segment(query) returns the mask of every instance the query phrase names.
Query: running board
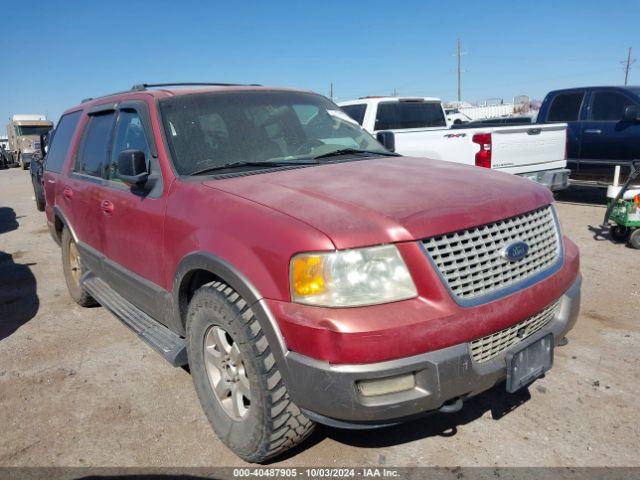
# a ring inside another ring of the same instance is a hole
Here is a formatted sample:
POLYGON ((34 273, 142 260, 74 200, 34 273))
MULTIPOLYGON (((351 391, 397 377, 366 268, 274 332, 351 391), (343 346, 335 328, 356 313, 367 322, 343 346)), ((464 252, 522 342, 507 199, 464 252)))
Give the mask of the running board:
POLYGON ((82 280, 82 284, 95 300, 107 309, 132 330, 146 343, 160 354, 175 367, 183 366, 188 363, 185 340, 149 316, 118 294, 106 283, 88 272, 82 280))

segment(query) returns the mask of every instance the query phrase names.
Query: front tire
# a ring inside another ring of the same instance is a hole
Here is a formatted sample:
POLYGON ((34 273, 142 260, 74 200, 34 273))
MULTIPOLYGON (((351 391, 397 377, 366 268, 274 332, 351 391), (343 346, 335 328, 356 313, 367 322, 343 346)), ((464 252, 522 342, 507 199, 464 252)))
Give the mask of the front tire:
POLYGON ((69 293, 75 302, 84 307, 88 307, 97 305, 97 303, 91 296, 82 286, 80 280, 85 271, 78 248, 68 229, 65 227, 62 233, 62 261, 64 274, 69 293))
POLYGON ((241 458, 249 462, 264 462, 288 450, 303 441, 312 431, 315 424, 304 416, 290 399, 267 340, 258 321, 244 299, 229 286, 221 282, 213 282, 202 287, 196 291, 189 305, 187 320, 187 345, 190 370, 201 405, 219 439, 241 458))
POLYGON ((629 236, 629 238, 628 242, 629 246, 636 249, 640 249, 640 228, 636 228, 629 236))

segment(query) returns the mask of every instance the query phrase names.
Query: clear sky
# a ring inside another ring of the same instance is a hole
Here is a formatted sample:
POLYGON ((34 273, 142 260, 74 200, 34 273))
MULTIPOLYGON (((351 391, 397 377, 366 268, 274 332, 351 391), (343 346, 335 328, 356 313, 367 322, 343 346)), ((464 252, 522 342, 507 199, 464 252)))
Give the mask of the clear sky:
POLYGON ((387 94, 437 96, 450 101, 456 97, 455 44, 459 36, 464 47, 462 99, 473 101, 524 94, 541 99, 550 89, 589 84, 623 84, 623 72, 621 63, 631 45, 639 61, 631 72, 630 83, 640 84, 640 1, 515 1, 345 1, 135 1, 5 1, 0 9, 2 38, 0 85, 0 119, 4 123, 13 113, 44 113, 55 120, 62 111, 85 98, 128 88, 135 83, 173 81, 210 81, 255 83, 311 89, 327 95, 333 81, 336 101, 345 100, 364 95, 387 94))

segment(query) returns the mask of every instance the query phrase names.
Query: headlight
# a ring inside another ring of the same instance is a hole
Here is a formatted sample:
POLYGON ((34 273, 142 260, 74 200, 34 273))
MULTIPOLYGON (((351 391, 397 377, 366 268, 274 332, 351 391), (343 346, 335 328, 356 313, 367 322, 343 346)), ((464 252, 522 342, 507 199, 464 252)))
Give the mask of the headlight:
POLYGON ((417 291, 406 265, 394 244, 374 247, 339 251, 328 253, 311 253, 299 254, 292 258, 290 268, 290 279, 292 300, 299 303, 321 306, 336 307, 344 307, 379 304, 411 298, 417 296, 417 291))

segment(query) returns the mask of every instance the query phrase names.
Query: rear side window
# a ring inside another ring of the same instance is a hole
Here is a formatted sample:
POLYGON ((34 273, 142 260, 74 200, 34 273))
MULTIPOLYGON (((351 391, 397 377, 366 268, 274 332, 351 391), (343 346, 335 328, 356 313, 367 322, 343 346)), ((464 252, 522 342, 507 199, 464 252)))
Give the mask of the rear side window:
POLYGON ((72 138, 75 131, 82 112, 79 111, 63 115, 60 119, 47 154, 44 170, 52 172, 61 173, 70 144, 72 138))
POLYGON ((79 153, 77 158, 75 171, 92 176, 101 177, 107 164, 108 153, 115 116, 113 110, 107 113, 92 115, 85 129, 84 136, 79 149, 79 153))
POLYGON ((375 124, 375 130, 407 129, 416 128, 445 127, 446 123, 443 111, 439 103, 435 102, 388 102, 379 104, 375 124))
POLYGON ((358 104, 354 105, 341 106, 341 110, 345 113, 359 124, 362 125, 363 123, 366 110, 366 104, 358 104))
POLYGON ((625 110, 627 106, 634 105, 634 102, 621 93, 603 91, 594 93, 591 108, 591 112, 590 119, 596 121, 619 121, 623 119, 625 110))
POLYGON ((572 93, 565 93, 557 95, 553 100, 549 110, 547 121, 556 122, 578 121, 580 109, 584 96, 584 92, 574 92, 572 93))

